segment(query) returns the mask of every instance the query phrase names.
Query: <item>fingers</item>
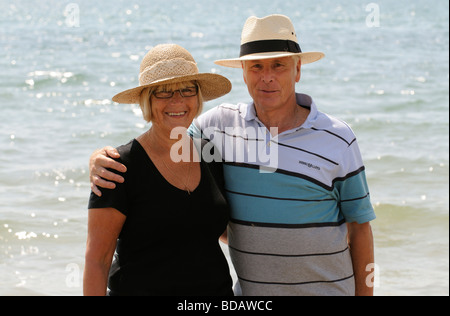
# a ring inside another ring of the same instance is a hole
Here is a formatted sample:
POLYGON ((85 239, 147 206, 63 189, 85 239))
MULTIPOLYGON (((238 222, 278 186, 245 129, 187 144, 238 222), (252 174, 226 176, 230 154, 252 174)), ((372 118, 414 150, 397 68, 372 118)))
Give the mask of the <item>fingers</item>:
MULTIPOLYGON (((113 182, 107 181, 99 177, 95 176, 94 175, 92 182, 92 186, 99 187, 107 189, 114 189, 116 186, 117 185, 113 182)), ((101 192, 100 193, 101 195, 101 192)))
MULTIPOLYGON (((94 176, 91 176, 91 184, 90 182, 92 192, 98 196, 102 196, 102 193, 99 188, 112 189, 114 189, 117 185, 113 182, 107 181, 96 175, 92 175, 94 176)), ((107 171, 105 172, 98 172, 101 174, 105 174, 108 178, 112 178, 116 179, 111 181, 115 181, 119 183, 123 183, 124 181, 123 177, 117 176, 111 176, 116 174, 112 173, 111 173, 107 171)))
POLYGON ((127 171, 127 167, 111 158, 119 158, 120 156, 116 149, 109 146, 104 148, 97 150, 91 155, 89 163, 90 176, 91 188, 96 195, 101 196, 101 192, 98 187, 109 189, 114 189, 116 185, 112 181, 120 183, 124 183, 124 178, 117 174, 106 169, 111 169, 116 170, 122 173, 127 171))
MULTIPOLYGON (((92 175, 92 180, 94 180, 94 184, 95 184, 101 187, 111 189, 115 188, 115 184, 112 184, 107 181, 112 181, 119 183, 123 183, 125 179, 121 176, 117 174, 102 167, 99 167, 94 169, 94 171, 92 175)), ((113 167, 107 166, 107 168, 114 169, 113 167)))
POLYGON ((92 182, 90 183, 91 189, 91 191, 96 195, 100 197, 102 196, 102 193, 101 192, 96 185, 92 182))
POLYGON ((101 189, 100 191, 99 187, 107 189, 113 189, 117 186, 116 185, 114 182, 110 182, 103 179, 97 176, 92 176, 91 183, 91 189, 93 193, 100 197, 102 194, 101 189))
MULTIPOLYGON (((96 166, 98 165, 98 169, 103 168, 107 168, 115 170, 122 173, 125 173, 127 170, 126 166, 108 157, 102 156, 98 158, 98 163, 96 161, 96 166)), ((113 178, 106 177, 106 179, 114 180, 113 179, 113 178)), ((102 177, 104 176, 102 175, 101 175, 102 177)))
POLYGON ((107 146, 99 151, 97 156, 95 158, 99 160, 98 165, 102 167, 107 168, 113 169, 122 173, 125 173, 127 170, 126 166, 114 160, 113 159, 115 159, 120 158, 120 154, 118 153, 117 149, 110 146, 107 146), (112 159, 111 160, 109 157, 114 158, 112 159))
POLYGON ((116 149, 110 146, 107 146, 103 148, 103 151, 106 152, 106 153, 109 157, 114 158, 116 159, 120 157, 120 155, 116 149))

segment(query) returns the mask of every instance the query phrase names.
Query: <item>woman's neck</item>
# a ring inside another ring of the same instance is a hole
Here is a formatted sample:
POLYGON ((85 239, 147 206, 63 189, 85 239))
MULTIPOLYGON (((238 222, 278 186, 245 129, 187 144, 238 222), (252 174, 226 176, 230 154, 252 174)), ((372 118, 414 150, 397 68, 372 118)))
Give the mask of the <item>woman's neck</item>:
POLYGON ((184 162, 198 161, 198 155, 194 147, 195 147, 191 139, 187 134, 186 130, 182 130, 182 135, 174 139, 170 137, 170 133, 165 132, 153 127, 139 137, 139 142, 147 147, 149 153, 151 153, 162 156, 169 156, 173 155, 177 156, 171 161, 179 161, 180 159, 184 162))
POLYGON ((177 142, 180 140, 176 139, 171 139, 170 137, 170 133, 168 133, 157 128, 153 126, 146 132, 142 136, 147 144, 153 148, 151 149, 157 149, 166 152, 170 152, 170 148, 177 142))

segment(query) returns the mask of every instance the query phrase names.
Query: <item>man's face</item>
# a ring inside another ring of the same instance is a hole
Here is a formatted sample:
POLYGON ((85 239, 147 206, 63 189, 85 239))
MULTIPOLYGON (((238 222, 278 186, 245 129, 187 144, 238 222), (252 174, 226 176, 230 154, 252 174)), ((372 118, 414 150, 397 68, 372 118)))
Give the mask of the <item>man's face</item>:
POLYGON ((283 57, 285 58, 266 59, 247 61, 243 62, 243 68, 244 80, 247 85, 250 94, 254 101, 256 108, 262 109, 266 111, 275 110, 292 102, 295 102, 295 83, 300 80, 300 74, 301 62, 296 63, 292 57, 283 57))

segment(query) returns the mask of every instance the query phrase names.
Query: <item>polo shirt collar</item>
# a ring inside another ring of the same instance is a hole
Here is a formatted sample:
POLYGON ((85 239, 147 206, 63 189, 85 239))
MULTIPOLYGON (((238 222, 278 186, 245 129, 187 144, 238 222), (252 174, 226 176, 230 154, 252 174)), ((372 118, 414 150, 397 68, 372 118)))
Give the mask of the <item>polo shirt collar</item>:
POLYGON ((318 110, 316 105, 313 100, 309 95, 305 94, 298 94, 300 93, 296 94, 297 104, 298 104, 303 107, 311 109, 310 110, 310 112, 306 120, 300 128, 303 128, 308 129, 314 127, 314 123, 316 122, 318 115, 318 110))
POLYGON ((246 104, 240 112, 240 114, 243 119, 247 121, 249 121, 257 119, 256 110, 253 102, 250 103, 246 104))

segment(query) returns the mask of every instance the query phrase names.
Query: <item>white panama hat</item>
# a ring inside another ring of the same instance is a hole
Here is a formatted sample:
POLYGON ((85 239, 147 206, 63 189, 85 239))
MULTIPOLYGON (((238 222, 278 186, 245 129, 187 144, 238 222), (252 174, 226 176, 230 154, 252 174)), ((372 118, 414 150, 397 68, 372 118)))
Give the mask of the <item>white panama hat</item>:
POLYGON ((248 18, 243 28, 241 40, 240 58, 217 60, 215 63, 222 66, 236 68, 241 68, 241 62, 248 60, 255 60, 286 57, 297 55, 301 58, 302 65, 314 62, 319 60, 325 56, 323 52, 302 52, 300 47, 294 27, 290 19, 287 16, 275 14, 262 18, 258 18, 254 16, 248 18))

